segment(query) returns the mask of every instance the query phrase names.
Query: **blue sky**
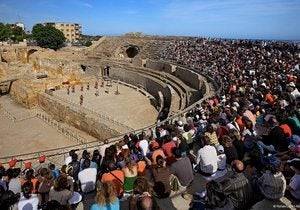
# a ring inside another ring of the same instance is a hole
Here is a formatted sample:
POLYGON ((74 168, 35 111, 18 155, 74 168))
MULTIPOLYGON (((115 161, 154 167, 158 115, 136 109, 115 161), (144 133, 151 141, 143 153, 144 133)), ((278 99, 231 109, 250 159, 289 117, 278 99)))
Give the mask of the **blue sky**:
POLYGON ((300 40, 300 0, 0 0, 0 22, 10 22, 21 21, 26 24, 27 29, 31 29, 34 24, 38 22, 54 21, 63 22, 77 22, 82 24, 84 34, 101 35, 116 35, 134 31, 143 32, 147 34, 168 35, 181 35, 232 38, 285 39, 296 40, 300 40))

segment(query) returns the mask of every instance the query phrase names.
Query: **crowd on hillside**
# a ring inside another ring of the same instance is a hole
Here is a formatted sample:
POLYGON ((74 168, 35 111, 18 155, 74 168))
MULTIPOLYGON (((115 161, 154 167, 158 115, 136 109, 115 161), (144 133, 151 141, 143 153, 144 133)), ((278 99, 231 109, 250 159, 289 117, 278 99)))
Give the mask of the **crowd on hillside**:
POLYGON ((198 39, 173 40, 162 53, 162 59, 185 65, 211 77, 223 86, 222 91, 171 123, 158 126, 155 130, 147 130, 138 135, 132 134, 125 135, 123 140, 102 150, 94 150, 91 155, 87 150, 79 155, 77 151, 70 151, 64 165, 59 169, 53 164, 47 162, 45 156, 40 156, 38 167, 33 168, 30 162, 26 162, 22 168, 17 167, 17 160, 12 159, 7 167, 0 166, 0 209, 76 209, 83 203, 85 209, 100 210, 119 210, 124 202, 128 202, 126 209, 159 209, 158 203, 159 199, 167 199, 179 192, 184 199, 191 199, 190 209, 251 209, 255 210, 266 209, 300 209, 300 112, 299 107, 300 95, 299 89, 300 63, 300 53, 299 46, 280 42, 270 42, 198 39), (192 190, 201 180, 202 188, 192 190))

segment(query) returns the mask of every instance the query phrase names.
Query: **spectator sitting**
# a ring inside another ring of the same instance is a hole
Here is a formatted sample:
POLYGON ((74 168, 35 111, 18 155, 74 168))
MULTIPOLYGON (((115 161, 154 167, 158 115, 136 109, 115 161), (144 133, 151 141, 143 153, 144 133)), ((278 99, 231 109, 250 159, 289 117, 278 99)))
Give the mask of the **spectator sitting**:
POLYGON ((173 151, 173 153, 176 159, 176 162, 172 163, 172 164, 170 167, 170 172, 175 175, 178 179, 181 185, 181 186, 186 187, 190 185, 194 179, 193 168, 192 170, 192 165, 188 157, 182 157, 182 155, 180 149, 176 148, 173 151))
POLYGON ((6 176, 6 172, 4 167, 1 165, 0 168, 0 187, 3 187, 3 190, 6 191, 7 189, 7 184, 6 180, 3 179, 4 176, 6 176))
POLYGON ((32 190, 31 194, 32 193, 36 194, 37 192, 37 188, 39 184, 39 182, 37 178, 35 177, 34 176, 34 170, 32 169, 26 169, 25 172, 25 179, 21 179, 21 185, 22 185, 27 182, 31 182, 32 184, 32 190))
POLYGON ((261 201, 255 204, 251 209, 252 210, 270 209, 274 209, 275 206, 279 208, 276 209, 291 209, 295 210, 296 209, 291 203, 284 195, 286 188, 286 182, 285 178, 281 172, 277 171, 273 171, 267 170, 259 179, 260 189, 265 198, 261 201))
POLYGON ((54 185, 50 190, 49 195, 49 201, 54 200, 58 201, 61 205, 67 206, 68 204, 68 200, 72 197, 74 188, 73 187, 73 183, 70 183, 68 180, 67 175, 63 175, 65 174, 62 175, 61 174, 55 182, 54 185))
POLYGON ((134 181, 136 180, 138 172, 137 170, 137 166, 131 159, 127 159, 126 162, 126 168, 125 166, 122 170, 124 173, 125 178, 124 181, 124 191, 127 193, 131 193, 133 189, 134 185, 134 181))
POLYGON ((203 140, 204 147, 198 150, 197 157, 197 161, 198 168, 200 173, 206 176, 210 176, 216 172, 218 168, 218 159, 217 152, 214 146, 209 145, 210 143, 210 141, 206 135, 205 137, 204 135, 203 140))
POLYGON ((45 168, 43 168, 39 170, 38 178, 39 182, 38 193, 41 204, 43 204, 48 201, 49 194, 50 190, 53 185, 53 178, 51 173, 49 169, 45 168))
POLYGON ((207 128, 207 130, 204 134, 204 136, 208 137, 209 143, 211 145, 218 145, 219 143, 216 133, 214 130, 213 126, 211 125, 210 124, 207 128))
POLYGON ((51 170, 52 176, 54 179, 57 179, 60 174, 60 172, 56 167, 55 169, 55 165, 52 163, 50 163, 49 166, 49 170, 51 170))
POLYGON ((246 209, 250 207, 253 203, 253 194, 252 187, 249 181, 246 177, 243 172, 244 170, 244 163, 238 160, 234 160, 231 165, 232 167, 232 172, 228 172, 225 176, 227 180, 227 181, 223 187, 226 194, 235 208, 236 209, 246 209))
POLYGON ((90 165, 90 160, 85 158, 82 164, 82 168, 83 170, 79 172, 78 177, 80 183, 81 189, 81 190, 83 193, 87 193, 92 191, 95 190, 96 179, 97 173, 97 169, 95 168, 91 168, 90 165))
POLYGON ((96 203, 92 205, 91 210, 119 210, 120 208, 120 203, 116 193, 115 186, 113 183, 109 182, 105 182, 97 189, 96 202, 96 203))
POLYGON ((238 158, 238 156, 237 151, 232 142, 232 139, 228 136, 224 135, 226 136, 223 136, 220 142, 221 142, 221 146, 222 144, 224 148, 224 154, 225 152, 227 164, 232 164, 230 163, 234 160, 237 160, 238 158))
POLYGON ((124 178, 124 172, 121 170, 116 168, 115 164, 112 162, 108 164, 107 172, 102 175, 101 179, 101 183, 105 183, 109 182, 109 183, 114 185, 117 195, 120 199, 123 195, 124 189, 123 190, 124 178))
POLYGON ((11 168, 7 170, 8 184, 8 190, 10 190, 14 193, 17 194, 15 193, 20 193, 21 191, 21 181, 19 177, 19 175, 21 171, 21 169, 19 168, 11 168))
POLYGON ((297 158, 290 161, 288 161, 288 163, 292 169, 294 172, 295 170, 295 174, 291 179, 289 185, 287 186, 287 190, 289 191, 292 196, 291 196, 293 200, 295 200, 299 201, 300 199, 300 159, 297 158))
POLYGON ((158 198, 168 198, 171 192, 170 179, 171 174, 169 169, 170 168, 166 167, 166 163, 162 156, 158 156, 156 160, 156 162, 157 164, 152 166, 151 169, 155 183, 153 188, 158 198))
POLYGON ((139 177, 135 180, 133 194, 130 198, 130 210, 150 210, 155 209, 154 205, 154 201, 152 198, 152 189, 149 184, 146 178, 142 177, 139 177))
POLYGON ((19 201, 17 205, 18 206, 18 210, 29 210, 29 209, 33 210, 37 210, 38 208, 39 200, 36 194, 32 194, 33 189, 33 185, 32 182, 28 181, 24 183, 22 187, 22 193, 19 201))

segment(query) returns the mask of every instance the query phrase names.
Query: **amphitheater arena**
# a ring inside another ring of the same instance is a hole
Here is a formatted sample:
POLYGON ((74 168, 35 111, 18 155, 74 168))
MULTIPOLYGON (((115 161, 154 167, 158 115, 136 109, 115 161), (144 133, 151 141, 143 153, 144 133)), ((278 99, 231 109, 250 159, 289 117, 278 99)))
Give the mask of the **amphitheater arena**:
POLYGON ((99 147, 101 152, 110 144, 121 140, 124 135, 130 133, 138 133, 152 129, 158 124, 174 121, 203 101, 217 92, 219 88, 216 82, 207 75, 201 75, 192 70, 158 59, 159 51, 163 50, 162 46, 167 45, 171 38, 153 37, 103 37, 88 48, 66 48, 56 51, 34 47, 0 47, 0 89, 1 93, 0 102, 0 162, 5 164, 13 157, 20 160, 20 164, 27 160, 31 160, 34 164, 40 154, 45 154, 48 160, 61 167, 64 158, 71 149, 84 150, 92 150, 99 147), (81 94, 83 98, 80 105, 81 94))

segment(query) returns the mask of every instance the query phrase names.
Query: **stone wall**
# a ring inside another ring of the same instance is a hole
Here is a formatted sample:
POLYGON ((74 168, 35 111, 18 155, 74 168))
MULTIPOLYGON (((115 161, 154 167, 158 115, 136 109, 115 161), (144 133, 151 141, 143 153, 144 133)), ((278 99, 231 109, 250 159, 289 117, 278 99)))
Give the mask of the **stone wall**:
POLYGON ((172 74, 179 78, 188 85, 193 88, 197 90, 201 89, 203 78, 200 77, 202 76, 198 74, 187 69, 180 67, 176 67, 176 71, 172 72, 174 73, 172 74))
POLYGON ((168 73, 172 73, 172 65, 164 62, 156 61, 148 59, 147 59, 144 67, 160 71, 163 71, 168 73))
POLYGON ((57 121, 66 123, 86 132, 86 133, 99 139, 100 140, 104 140, 121 134, 109 127, 105 124, 100 122, 102 121, 95 118, 95 116, 87 114, 79 110, 75 110, 70 106, 52 98, 46 94, 38 94, 38 103, 41 108, 50 115, 57 121))
POLYGON ((144 67, 149 68, 154 70, 166 72, 173 75, 177 77, 189 86, 197 90, 201 89, 202 83, 203 78, 198 74, 189 70, 172 64, 161 61, 149 60, 151 59, 149 59, 142 60, 144 65, 141 65, 141 62, 136 61, 133 64, 140 67, 144 67))
POLYGON ((154 97, 158 101, 160 101, 160 97, 158 93, 160 91, 163 93, 164 97, 164 104, 166 105, 170 105, 171 103, 172 97, 171 90, 163 83, 159 80, 146 75, 124 69, 118 68, 111 68, 110 75, 111 79, 120 79, 120 80, 138 87, 140 87, 144 89, 154 97))

